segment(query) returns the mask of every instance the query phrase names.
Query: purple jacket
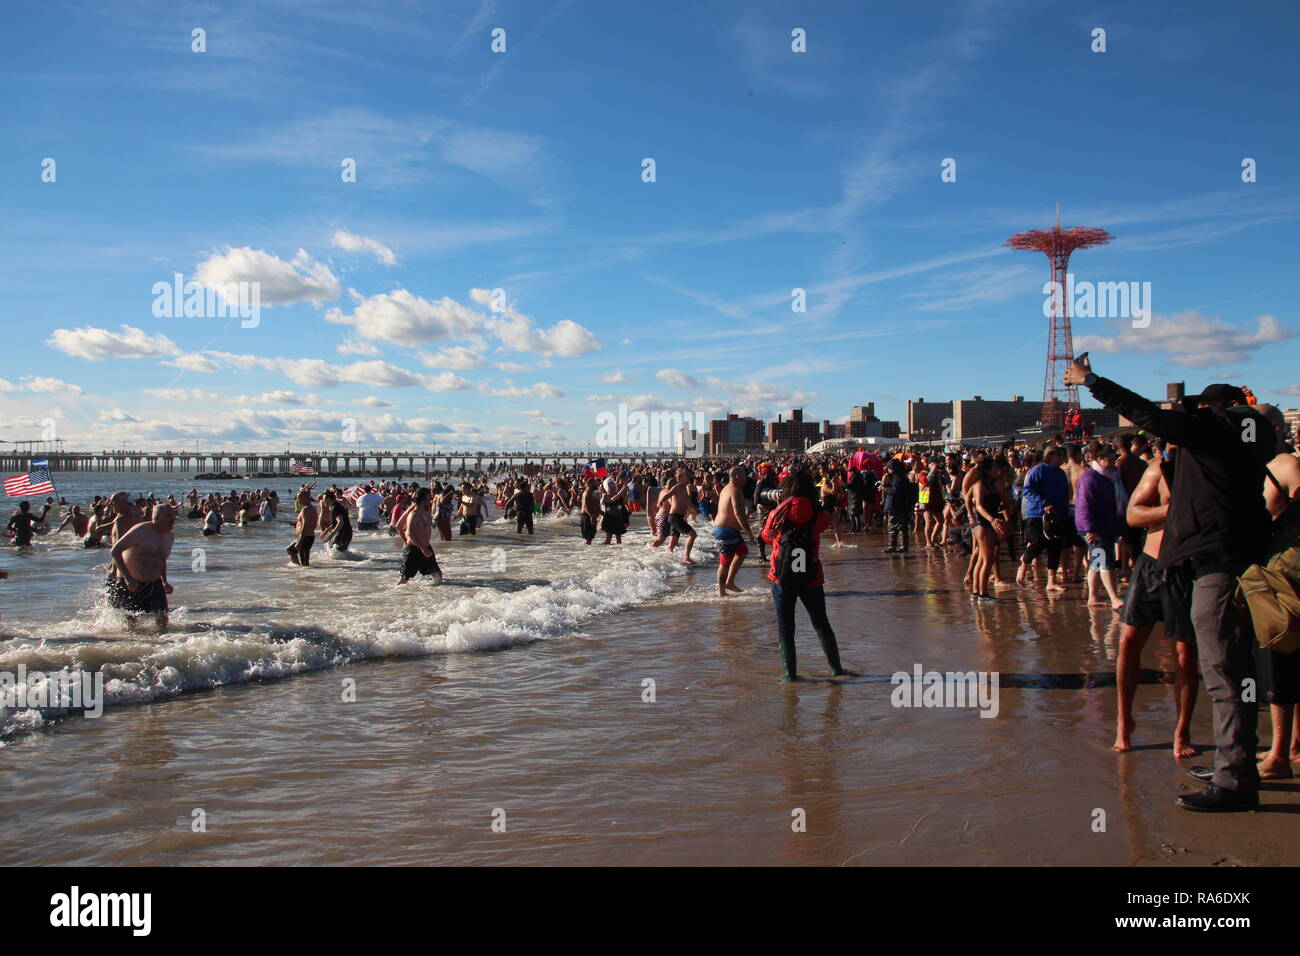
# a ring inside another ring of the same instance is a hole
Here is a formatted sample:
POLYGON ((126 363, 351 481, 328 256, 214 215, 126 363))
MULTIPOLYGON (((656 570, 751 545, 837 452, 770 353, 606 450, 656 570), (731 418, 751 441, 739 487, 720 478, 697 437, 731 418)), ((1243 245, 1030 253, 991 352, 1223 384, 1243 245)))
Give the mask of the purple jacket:
POLYGON ((1089 467, 1077 481, 1075 497, 1075 524, 1080 534, 1094 533, 1106 537, 1118 537, 1126 530, 1127 525, 1124 514, 1119 511, 1113 481, 1089 467))

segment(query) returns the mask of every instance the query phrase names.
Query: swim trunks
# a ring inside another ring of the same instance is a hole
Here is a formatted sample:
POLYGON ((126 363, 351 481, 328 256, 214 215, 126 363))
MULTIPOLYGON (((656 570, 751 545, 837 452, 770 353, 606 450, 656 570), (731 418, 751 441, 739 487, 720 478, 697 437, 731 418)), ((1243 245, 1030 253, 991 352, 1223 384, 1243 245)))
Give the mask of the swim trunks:
POLYGON ((168 603, 162 580, 157 580, 143 583, 133 592, 129 591, 123 583, 121 590, 122 596, 118 608, 130 614, 160 614, 168 612, 168 603))
POLYGON ((1186 568, 1177 566, 1160 571, 1157 567, 1157 560, 1144 552, 1135 561, 1132 569, 1131 580, 1121 617, 1123 623, 1136 627, 1144 627, 1162 621, 1167 635, 1179 641, 1195 642, 1195 634, 1190 615, 1191 593, 1186 568))
POLYGON ((435 555, 425 556, 421 549, 413 545, 409 545, 404 548, 401 570, 401 576, 406 579, 414 578, 417 574, 423 575, 440 574, 440 569, 435 555))
POLYGON ((715 525, 711 528, 714 539, 718 542, 718 550, 720 555, 729 555, 734 553, 739 545, 744 543, 741 534, 734 529, 724 526, 715 525))
POLYGON ((673 514, 669 516, 668 528, 671 534, 689 536, 694 534, 694 530, 683 514, 673 514))

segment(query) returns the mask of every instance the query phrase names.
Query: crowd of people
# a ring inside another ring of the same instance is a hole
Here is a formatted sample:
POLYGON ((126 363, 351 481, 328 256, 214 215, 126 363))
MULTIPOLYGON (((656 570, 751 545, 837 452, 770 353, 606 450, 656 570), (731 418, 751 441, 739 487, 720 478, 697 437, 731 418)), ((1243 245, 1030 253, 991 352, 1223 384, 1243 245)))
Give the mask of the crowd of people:
MULTIPOLYGON (((1142 651, 1157 622, 1177 644, 1175 757, 1194 756, 1189 729, 1201 676, 1214 707, 1215 767, 1193 769, 1207 789, 1179 800, 1189 810, 1241 809, 1257 805, 1259 778, 1289 777, 1300 754, 1300 655, 1253 650, 1249 619, 1231 601, 1238 577, 1250 563, 1279 563, 1300 579, 1300 461, 1286 442, 1286 424, 1277 408, 1249 405, 1239 388, 1213 385, 1178 409, 1160 408, 1077 364, 1068 377, 1137 425, 1114 441, 1053 439, 1037 446, 900 451, 891 456, 788 453, 615 467, 613 471, 501 465, 489 472, 439 476, 429 481, 379 481, 348 488, 303 484, 293 493, 293 537, 285 549, 291 564, 310 568, 314 542, 346 553, 356 531, 388 530, 402 545, 399 584, 421 575, 443 581, 433 542, 479 533, 492 501, 517 535, 535 535, 535 518, 575 515, 583 544, 619 545, 642 514, 649 548, 682 549, 682 563, 694 566, 697 537, 706 527, 717 550, 716 591, 721 598, 743 590, 736 580, 752 544, 757 545, 774 606, 785 681, 796 680, 795 611, 802 602, 833 675, 844 675, 836 637, 828 617, 819 541, 829 534, 837 547, 883 531, 888 555, 906 555, 914 549, 954 551, 967 558, 963 586, 975 602, 997 601, 996 591, 1034 588, 1055 599, 1074 600, 1121 620, 1115 751, 1133 749, 1133 708, 1142 651), (1273 744, 1256 765, 1254 704, 1241 689, 1257 670, 1261 697, 1273 706, 1273 744)), ((133 617, 153 614, 165 628, 169 593, 166 565, 179 512, 198 523, 204 536, 220 535, 224 526, 276 521, 282 500, 274 489, 160 498, 119 493, 66 509, 58 531, 69 529, 88 547, 106 546, 112 557, 104 585, 110 605, 133 617)), ((28 546, 56 505, 51 497, 37 515, 24 500, 8 525, 15 544, 28 546)))

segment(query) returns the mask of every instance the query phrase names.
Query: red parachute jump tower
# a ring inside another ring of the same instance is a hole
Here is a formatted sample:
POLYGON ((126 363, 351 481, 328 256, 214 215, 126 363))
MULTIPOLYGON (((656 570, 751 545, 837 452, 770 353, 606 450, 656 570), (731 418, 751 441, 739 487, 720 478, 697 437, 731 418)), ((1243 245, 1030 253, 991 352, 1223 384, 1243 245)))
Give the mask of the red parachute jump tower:
POLYGON ((1053 295, 1049 331, 1041 417, 1041 424, 1046 428, 1059 429, 1064 428, 1067 416, 1079 408, 1078 387, 1063 385, 1064 372, 1074 357, 1068 300, 1065 292, 1070 255, 1076 250, 1104 244, 1114 239, 1111 234, 1102 229, 1078 227, 1063 230, 1060 223, 1059 204, 1055 228, 1046 231, 1034 229, 1019 233, 1006 240, 1005 245, 1011 249, 1037 251, 1047 254, 1051 267, 1051 277, 1059 294, 1053 295))

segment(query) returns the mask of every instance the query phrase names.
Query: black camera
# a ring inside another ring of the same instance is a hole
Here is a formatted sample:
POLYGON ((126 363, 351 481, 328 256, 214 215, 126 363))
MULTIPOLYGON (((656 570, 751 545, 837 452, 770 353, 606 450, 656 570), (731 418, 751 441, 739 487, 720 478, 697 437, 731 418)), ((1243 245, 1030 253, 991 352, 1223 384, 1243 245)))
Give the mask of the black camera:
POLYGON ((756 498, 758 502, 772 509, 776 508, 784 498, 784 494, 780 488, 768 488, 760 490, 756 493, 756 498))

